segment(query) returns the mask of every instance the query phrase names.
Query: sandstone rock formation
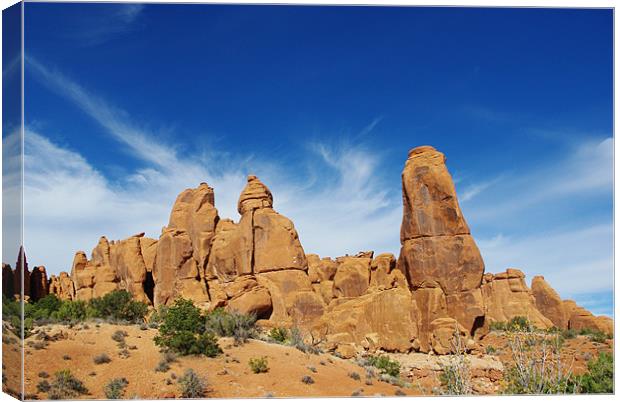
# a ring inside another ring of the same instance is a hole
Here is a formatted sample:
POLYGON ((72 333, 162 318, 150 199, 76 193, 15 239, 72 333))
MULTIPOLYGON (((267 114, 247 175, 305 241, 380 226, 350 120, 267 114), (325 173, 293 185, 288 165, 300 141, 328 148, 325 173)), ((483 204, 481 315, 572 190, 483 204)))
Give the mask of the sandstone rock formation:
POLYGON ((34 268, 30 276, 30 296, 31 300, 36 301, 48 295, 49 291, 49 285, 46 270, 44 266, 39 266, 34 268))
POLYGON ((12 269, 9 264, 3 263, 2 266, 2 291, 4 296, 10 299, 12 299, 15 293, 14 289, 14 274, 12 269))
MULTIPOLYGON (((89 258, 81 251, 76 253, 70 275, 64 272, 49 279, 49 292, 64 300, 86 300, 104 295, 114 290, 127 290, 137 299, 157 307, 169 304, 179 297, 189 298, 204 309, 224 308, 256 315, 262 327, 297 327, 307 340, 351 357, 361 350, 382 350, 405 353, 411 350, 444 354, 453 352, 457 333, 461 344, 468 348, 487 333, 489 321, 507 321, 516 316, 526 316, 536 327, 593 328, 611 331, 614 323, 606 317, 596 317, 570 301, 563 301, 541 277, 534 278, 531 291, 525 283, 523 272, 513 269, 496 275, 484 273, 484 263, 459 206, 453 182, 446 167, 444 154, 424 145, 410 151, 402 176, 403 194, 403 218, 401 228, 401 249, 398 260, 391 254, 374 255, 372 251, 332 258, 305 253, 293 221, 275 211, 273 193, 255 176, 248 176, 246 185, 238 199, 239 220, 221 219, 215 206, 214 190, 205 183, 182 192, 175 201, 168 223, 157 240, 148 238, 141 233, 119 241, 109 241, 102 236, 89 258)), ((35 268, 28 283, 34 288, 26 293, 35 299, 44 293, 44 270, 35 268)), ((3 285, 15 285, 15 272, 3 266, 3 285)))
POLYGON ((431 345, 427 336, 432 331, 431 322, 438 318, 455 318, 466 330, 467 334, 480 336, 484 330, 484 305, 480 290, 484 266, 483 261, 459 206, 453 182, 445 164, 446 157, 429 145, 411 150, 402 175, 403 197, 403 218, 401 228, 401 251, 397 267, 405 274, 414 293, 421 292, 416 298, 421 309, 421 325, 425 334, 421 340, 422 349, 427 350, 431 345))
POLYGON ((554 326, 560 329, 568 329, 568 323, 569 317, 564 308, 564 305, 562 300, 558 294, 545 280, 543 276, 535 276, 532 280, 531 286, 532 294, 534 295, 536 308, 547 318, 552 322, 554 326))
POLYGON ((515 269, 509 269, 505 272, 494 275, 490 274, 485 275, 482 292, 486 306, 486 315, 488 320, 499 322, 506 322, 517 316, 526 317, 532 325, 542 329, 546 329, 552 327, 553 323, 536 308, 536 301, 530 290, 527 286, 524 280, 525 276, 522 271, 515 269))

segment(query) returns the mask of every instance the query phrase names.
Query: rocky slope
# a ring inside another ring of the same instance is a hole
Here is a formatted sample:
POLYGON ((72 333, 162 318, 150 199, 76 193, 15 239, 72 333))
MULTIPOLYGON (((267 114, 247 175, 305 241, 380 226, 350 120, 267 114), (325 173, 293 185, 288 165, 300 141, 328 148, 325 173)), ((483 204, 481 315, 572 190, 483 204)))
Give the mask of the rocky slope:
MULTIPOLYGON (((382 254, 375 256, 372 251, 333 259, 305 253, 292 221, 275 211, 271 191, 256 176, 249 176, 238 202, 239 220, 221 219, 215 206, 214 190, 205 183, 182 192, 175 201, 168 224, 157 239, 147 238, 141 233, 120 241, 100 238, 89 259, 83 250, 76 253, 71 271, 47 279, 44 267, 37 267, 30 273, 24 260, 24 293, 34 301, 50 292, 65 300, 88 300, 118 289, 128 290, 136 299, 155 306, 170 304, 177 297, 189 298, 205 309, 223 307, 257 315, 263 327, 299 327, 310 341, 350 357, 360 350, 400 352, 417 351, 450 354, 455 328, 459 331, 469 347, 473 347, 488 331, 490 323, 524 315, 538 328, 591 328, 612 333, 614 324, 609 317, 596 317, 572 301, 564 300, 540 277, 534 277, 530 290, 521 271, 513 268, 497 274, 485 273, 484 263, 461 210, 444 155, 430 146, 411 149, 402 174, 403 206, 400 255, 382 254)), ((7 266, 3 266, 3 287, 7 295, 19 293, 21 278, 7 266)))

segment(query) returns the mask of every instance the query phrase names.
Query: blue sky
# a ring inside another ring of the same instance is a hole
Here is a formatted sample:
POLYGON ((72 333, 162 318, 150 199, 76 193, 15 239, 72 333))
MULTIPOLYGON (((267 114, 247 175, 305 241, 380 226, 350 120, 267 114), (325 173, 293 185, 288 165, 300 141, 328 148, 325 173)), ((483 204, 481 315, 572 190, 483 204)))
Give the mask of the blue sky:
POLYGON ((369 249, 398 253, 400 220, 402 212, 400 174, 409 148, 428 143, 445 153, 468 221, 491 273, 517 266, 531 276, 540 273, 562 294, 599 313, 613 314, 613 206, 612 11, 606 10, 239 6, 177 5, 50 4, 26 3, 26 57, 26 249, 32 265, 45 264, 52 273, 69 269, 75 249, 91 250, 101 234, 120 239, 142 231, 157 238, 177 193, 204 180, 214 186, 220 215, 237 219, 236 201, 247 173, 255 173, 273 190, 276 209, 294 220, 306 252, 335 256, 369 249))

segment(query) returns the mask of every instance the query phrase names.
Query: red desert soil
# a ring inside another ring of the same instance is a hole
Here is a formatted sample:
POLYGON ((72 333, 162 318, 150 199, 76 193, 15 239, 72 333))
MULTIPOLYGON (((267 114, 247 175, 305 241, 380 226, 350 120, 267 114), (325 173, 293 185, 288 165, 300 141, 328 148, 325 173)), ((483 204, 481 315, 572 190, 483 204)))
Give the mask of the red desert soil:
POLYGON ((170 378, 173 373, 179 378, 187 368, 191 368, 208 381, 208 397, 230 398, 241 397, 264 397, 269 394, 275 397, 350 396, 357 391, 363 396, 387 395, 394 396, 399 390, 409 395, 420 394, 416 388, 400 388, 373 378, 371 386, 366 384, 365 370, 352 362, 326 354, 316 355, 303 353, 292 347, 252 340, 242 346, 234 347, 232 339, 222 338, 219 343, 225 353, 215 358, 191 356, 181 357, 170 365, 170 371, 163 373, 154 371, 161 358, 158 348, 152 340, 157 333, 155 329, 140 330, 137 326, 124 326, 105 324, 88 324, 83 330, 80 325, 71 329, 66 326, 55 325, 44 327, 47 334, 52 335, 61 331, 67 335, 66 339, 50 341, 44 349, 35 349, 29 338, 26 342, 25 382, 26 392, 46 399, 46 394, 37 392, 38 373, 46 372, 52 377, 54 372, 67 368, 89 388, 90 394, 82 398, 104 399, 103 386, 116 377, 124 377, 129 381, 124 398, 140 397, 152 399, 181 397, 177 380, 170 378), (269 373, 254 374, 248 365, 249 358, 267 356, 269 373), (119 356, 119 348, 111 335, 119 329, 127 332, 126 342, 130 356, 126 358, 119 356), (95 365, 93 357, 105 353, 113 360, 109 363, 95 365), (301 380, 304 375, 311 376, 315 384, 305 385, 301 380), (358 373, 361 379, 357 381, 348 375, 352 372, 358 373), (317 371, 313 373, 309 367, 314 367, 317 371))
POLYGON ((20 342, 19 338, 12 333, 7 328, 3 328, 2 339, 2 363, 4 379, 2 386, 3 392, 16 396, 18 395, 20 389, 21 365, 21 357, 20 342))

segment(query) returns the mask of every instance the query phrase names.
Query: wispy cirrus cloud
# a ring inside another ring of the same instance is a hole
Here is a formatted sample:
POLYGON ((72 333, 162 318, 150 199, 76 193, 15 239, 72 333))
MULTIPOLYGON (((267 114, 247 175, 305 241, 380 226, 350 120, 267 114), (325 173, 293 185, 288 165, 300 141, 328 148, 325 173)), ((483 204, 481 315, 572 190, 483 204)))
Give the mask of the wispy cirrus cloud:
POLYGON ((138 28, 138 21, 145 8, 145 4, 126 4, 119 3, 115 4, 100 4, 96 10, 88 10, 88 12, 80 12, 80 14, 70 21, 72 25, 64 25, 59 27, 57 35, 63 36, 65 40, 69 40, 82 47, 86 47, 97 46, 131 31, 138 28))

